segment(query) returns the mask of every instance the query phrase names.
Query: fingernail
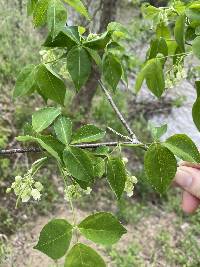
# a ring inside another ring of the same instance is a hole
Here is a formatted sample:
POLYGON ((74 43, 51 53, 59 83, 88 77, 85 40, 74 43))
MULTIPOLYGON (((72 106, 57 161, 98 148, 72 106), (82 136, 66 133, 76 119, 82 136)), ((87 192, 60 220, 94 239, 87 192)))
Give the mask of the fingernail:
POLYGON ((193 181, 192 175, 187 172, 180 170, 179 170, 176 176, 176 180, 175 180, 178 185, 182 187, 187 188, 191 186, 192 185, 192 181, 193 181))

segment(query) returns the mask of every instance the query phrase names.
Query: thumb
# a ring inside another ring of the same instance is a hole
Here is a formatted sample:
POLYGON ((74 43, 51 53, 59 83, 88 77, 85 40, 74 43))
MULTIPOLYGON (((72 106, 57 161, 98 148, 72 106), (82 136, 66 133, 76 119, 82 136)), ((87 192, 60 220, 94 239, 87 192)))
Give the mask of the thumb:
POLYGON ((182 166, 180 167, 179 167, 174 180, 176 184, 192 195, 200 199, 200 170, 195 168, 183 166, 182 166))

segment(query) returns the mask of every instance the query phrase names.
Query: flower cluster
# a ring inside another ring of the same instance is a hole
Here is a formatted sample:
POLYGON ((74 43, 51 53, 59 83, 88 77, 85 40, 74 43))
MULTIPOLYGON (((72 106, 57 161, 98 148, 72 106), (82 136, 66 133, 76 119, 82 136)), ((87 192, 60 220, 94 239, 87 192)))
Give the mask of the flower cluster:
POLYGON ((181 64, 182 58, 179 63, 175 65, 173 65, 173 69, 172 67, 169 71, 166 72, 166 87, 168 88, 172 88, 181 81, 181 80, 186 78, 187 76, 186 72, 183 67, 182 62, 181 64))
POLYGON ((74 184, 67 186, 64 191, 64 197, 66 201, 68 201, 75 200, 81 198, 85 193, 85 195, 89 195, 91 193, 92 189, 89 187, 88 186, 86 190, 85 190, 81 188, 78 184, 74 184))
MULTIPOLYGON (((124 190, 127 194, 128 197, 132 197, 133 195, 134 188, 138 181, 136 177, 131 175, 130 173, 127 173, 127 177, 125 185, 125 189, 124 190)), ((125 165, 126 164, 128 163, 128 158, 124 157, 122 159, 125 165)))
POLYGON ((32 172, 30 169, 23 177, 21 176, 16 176, 15 179, 10 188, 7 188, 6 192, 9 193, 13 190, 16 196, 24 202, 28 202, 32 196, 34 200, 39 200, 41 197, 41 191, 43 190, 43 186, 39 181, 35 182, 32 176, 32 172))

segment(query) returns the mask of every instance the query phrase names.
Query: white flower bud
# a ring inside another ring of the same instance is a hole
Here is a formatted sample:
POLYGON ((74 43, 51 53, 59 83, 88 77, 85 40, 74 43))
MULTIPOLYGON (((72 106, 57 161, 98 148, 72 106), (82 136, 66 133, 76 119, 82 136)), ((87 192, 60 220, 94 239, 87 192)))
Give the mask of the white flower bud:
POLYGON ((7 188, 6 191, 6 193, 10 193, 12 189, 11 188, 7 188))

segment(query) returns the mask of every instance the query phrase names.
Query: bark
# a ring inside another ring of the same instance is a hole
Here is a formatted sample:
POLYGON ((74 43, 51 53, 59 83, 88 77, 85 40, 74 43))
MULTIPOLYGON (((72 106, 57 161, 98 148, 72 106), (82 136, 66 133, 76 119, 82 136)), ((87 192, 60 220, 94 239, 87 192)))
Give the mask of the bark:
MULTIPOLYGON (((72 112, 76 112, 80 111, 80 105, 82 110, 83 114, 88 114, 90 110, 92 104, 92 100, 96 92, 98 85, 98 79, 100 78, 100 74, 96 67, 93 67, 92 74, 92 75, 89 80, 85 87, 81 89, 81 90, 74 98, 72 104, 72 112)), ((115 19, 117 12, 117 5, 119 0, 100 0, 103 1, 101 14, 100 21, 99 33, 103 32, 106 30, 108 23, 115 20, 115 19)))

